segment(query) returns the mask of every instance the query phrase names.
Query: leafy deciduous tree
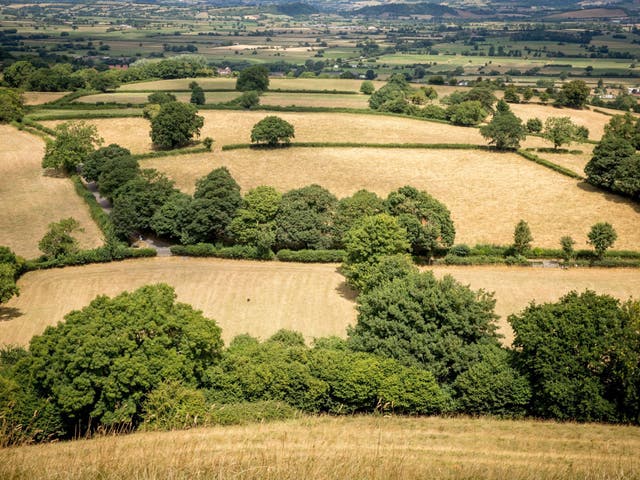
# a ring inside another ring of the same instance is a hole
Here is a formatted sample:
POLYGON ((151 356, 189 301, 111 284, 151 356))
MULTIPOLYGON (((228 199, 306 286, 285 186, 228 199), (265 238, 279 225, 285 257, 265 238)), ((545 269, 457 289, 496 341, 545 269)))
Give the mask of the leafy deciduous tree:
POLYGON ((197 110, 194 105, 177 102, 169 102, 161 104, 158 114, 151 119, 151 128, 150 135, 154 144, 160 148, 166 149, 170 149, 183 146, 189 143, 194 136, 199 136, 202 127, 204 123, 204 118, 196 114, 197 110))
POLYGON ((608 248, 609 248, 614 244, 617 239, 617 234, 612 225, 606 222, 600 222, 593 225, 588 235, 588 243, 593 246, 597 257, 602 258, 608 248))
POLYGON ((72 172, 77 166, 81 165, 88 156, 94 151, 95 147, 102 145, 102 138, 98 137, 97 128, 93 125, 89 125, 84 122, 65 122, 55 127, 55 140, 47 142, 46 146, 45 155, 42 161, 42 168, 49 168, 62 169, 68 172, 72 172))
POLYGON ((267 91, 269 84, 269 72, 267 68, 256 64, 255 66, 247 67, 239 73, 236 83, 236 90, 243 91, 267 91))
POLYGON ((286 144, 290 143, 290 139, 294 137, 294 126, 277 116, 267 116, 254 125, 251 132, 251 141, 255 143, 263 143, 272 146, 278 145, 280 143, 286 144))

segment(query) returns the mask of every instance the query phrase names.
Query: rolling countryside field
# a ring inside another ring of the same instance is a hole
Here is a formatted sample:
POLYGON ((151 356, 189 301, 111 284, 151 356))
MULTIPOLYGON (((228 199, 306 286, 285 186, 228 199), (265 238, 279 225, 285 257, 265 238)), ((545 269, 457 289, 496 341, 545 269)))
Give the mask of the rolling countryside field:
POLYGON ((637 427, 489 419, 379 416, 329 417, 307 417, 281 422, 169 432, 150 432, 0 450, 0 476, 8 480, 55 479, 63 477, 68 480, 137 478, 141 480, 234 478, 243 480, 316 478, 340 480, 347 478, 390 480, 436 478, 445 480, 481 478, 490 480, 556 478, 583 480, 640 478, 640 461, 636 453, 640 447, 640 431, 637 427))
MULTIPOLYGON (((40 334, 46 326, 58 324, 69 311, 82 308, 98 295, 112 296, 126 290, 130 291, 146 284, 164 282, 175 287, 179 301, 190 304, 218 322, 227 343, 236 335, 246 333, 265 339, 282 328, 300 331, 308 341, 323 336, 346 336, 346 327, 356 321, 354 294, 344 283, 344 277, 338 273, 336 264, 295 264, 279 262, 259 262, 175 257, 140 260, 31 272, 22 277, 19 283, 22 293, 0 308, 0 344, 27 344, 33 335, 40 334)), ((499 329, 506 344, 510 344, 513 336, 506 319, 511 314, 519 312, 532 301, 543 302, 554 301, 569 291, 590 289, 626 300, 631 296, 640 298, 640 277, 634 269, 574 269, 570 270, 483 266, 479 267, 428 267, 439 277, 449 274, 465 285, 495 293, 499 329)))
POLYGON ((44 151, 44 142, 39 138, 6 125, 0 125, 0 143, 3 147, 0 153, 0 189, 3 207, 0 211, 0 245, 7 245, 19 255, 29 258, 39 257, 38 243, 47 230, 48 224, 69 217, 74 217, 80 224, 84 231, 78 234, 78 239, 82 248, 92 248, 102 244, 102 235, 90 216, 88 208, 74 190, 73 184, 67 178, 48 175, 41 167, 41 162, 44 151))

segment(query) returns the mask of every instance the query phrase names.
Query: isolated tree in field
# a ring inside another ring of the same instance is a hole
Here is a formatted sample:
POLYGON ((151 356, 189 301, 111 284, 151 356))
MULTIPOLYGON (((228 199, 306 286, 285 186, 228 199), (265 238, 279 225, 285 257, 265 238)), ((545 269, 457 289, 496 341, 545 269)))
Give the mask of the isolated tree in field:
POLYGON ((492 119, 488 124, 481 127, 480 132, 484 138, 489 139, 489 144, 493 144, 498 150, 515 149, 520 148, 520 141, 526 139, 526 130, 520 119, 511 112, 506 102, 501 100, 498 105, 505 104, 506 110, 497 109, 492 119))
POLYGON ((571 236, 563 236, 560 240, 561 247, 563 252, 563 257, 565 261, 569 261, 575 259, 575 251, 574 247, 576 242, 571 236))
POLYGON ((125 292, 113 298, 99 296, 83 309, 66 314, 65 321, 32 338, 29 349, 31 354, 26 365, 38 391, 50 399, 59 410, 67 435, 98 427, 131 424, 135 426, 140 422, 141 406, 147 395, 163 381, 175 381, 195 387, 200 385, 206 368, 216 363, 221 356, 222 344, 219 326, 188 305, 177 303, 174 290, 166 284, 143 287, 131 293, 125 292))
POLYGON ((279 209, 276 215, 276 247, 296 250, 305 249, 327 249, 332 247, 334 243, 332 224, 337 202, 336 197, 323 187, 315 184, 298 189, 294 189, 283 194, 279 209))
POLYGON ((43 252, 46 257, 51 258, 58 258, 67 255, 77 253, 79 249, 78 241, 71 234, 77 231, 82 231, 78 222, 74 218, 71 217, 49 224, 47 232, 38 244, 39 249, 43 252))
POLYGON ((607 295, 598 295, 590 290, 582 293, 571 292, 557 302, 538 305, 533 303, 520 314, 511 316, 509 320, 515 332, 514 346, 517 353, 520 370, 530 378, 532 392, 531 413, 536 416, 566 420, 593 421, 638 422, 640 412, 638 394, 640 386, 640 338, 637 327, 640 321, 640 302, 628 302, 622 305, 619 301, 607 295))
POLYGON ((294 126, 277 116, 267 116, 262 120, 255 124, 251 132, 251 141, 254 143, 262 143, 271 146, 277 146, 279 143, 286 144, 290 143, 290 139, 294 137, 294 126))
POLYGON ((542 136, 553 143, 555 149, 565 144, 569 144, 576 139, 576 132, 577 126, 573 123, 569 117, 550 117, 545 121, 542 136))
POLYGON ((194 136, 199 136, 202 127, 204 123, 203 117, 197 115, 197 110, 194 105, 177 102, 169 102, 161 105, 159 112, 151 121, 151 130, 150 135, 153 142, 157 147, 164 149, 170 149, 180 147, 188 144, 194 136))
POLYGON ((267 90, 269 85, 269 70, 263 66, 256 65, 256 66, 247 67, 239 73, 236 83, 236 90, 243 91, 257 91, 261 92, 267 90))
POLYGON ((247 91, 240 95, 235 101, 241 106, 246 109, 250 109, 259 105, 260 103, 259 93, 256 91, 247 91))
POLYGON ((511 85, 505 89, 503 98, 505 102, 512 103, 519 103, 520 101, 520 97, 515 86, 511 85))
POLYGON ((582 80, 574 80, 563 84, 557 100, 558 104, 572 108, 581 109, 585 107, 590 94, 590 87, 582 80))
POLYGON ((375 89, 373 82, 369 80, 364 80, 366 81, 363 81, 360 87, 360 92, 366 95, 370 95, 374 93, 375 89))
POLYGON ((200 105, 206 104, 205 93, 202 87, 197 84, 197 82, 192 82, 189 86, 191 90, 191 94, 190 101, 191 104, 200 105))
POLYGON ((606 222, 601 222, 593 225, 588 235, 588 243, 594 247, 597 258, 602 259, 607 249, 613 245, 617 239, 617 234, 612 225, 606 222))
POLYGON ((516 226, 514 232, 514 242, 513 247, 516 253, 520 255, 523 255, 530 249, 533 238, 528 224, 525 220, 520 220, 516 226))
POLYGON ((0 87, 0 123, 8 123, 14 121, 20 121, 24 115, 24 102, 20 93, 14 90, 0 87))
POLYGON ((88 182, 97 181, 100 176, 105 170, 106 163, 113 158, 131 156, 131 151, 116 144, 111 144, 105 147, 102 147, 91 153, 84 161, 82 165, 82 175, 88 182))
POLYGON ((526 128, 529 133, 537 133, 541 132, 543 128, 543 124, 541 120, 538 118, 532 118, 526 121, 526 128))
POLYGON ((97 128, 93 125, 89 125, 83 122, 65 122, 55 127, 55 140, 47 141, 45 153, 42 163, 42 168, 48 168, 61 169, 67 172, 72 172, 94 151, 96 146, 101 146, 103 139, 97 134, 97 128))

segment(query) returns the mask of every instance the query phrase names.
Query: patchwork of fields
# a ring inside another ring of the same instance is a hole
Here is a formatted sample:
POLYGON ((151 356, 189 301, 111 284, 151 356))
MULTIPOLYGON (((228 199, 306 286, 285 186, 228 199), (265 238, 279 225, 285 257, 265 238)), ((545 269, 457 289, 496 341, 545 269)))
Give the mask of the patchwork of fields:
MULTIPOLYGON (((146 284, 163 282, 174 286, 179 301, 190 304, 219 323, 226 343, 238 334, 247 333, 265 339, 283 327, 302 332, 307 340, 324 336, 345 336, 347 326, 355 322, 356 314, 353 292, 347 287, 335 264, 297 264, 174 257, 149 259, 31 272, 20 278, 21 296, 13 298, 0 311, 0 344, 27 344, 32 336, 41 333, 47 325, 56 325, 69 311, 84 307, 96 296, 102 294, 112 296, 126 290, 130 291, 146 284)), ((439 277, 448 274, 473 288, 495 292, 499 331, 508 345, 514 337, 506 319, 510 314, 519 312, 533 300, 539 302, 554 301, 569 291, 590 289, 625 299, 631 296, 640 298, 640 277, 634 269, 578 269, 566 270, 487 266, 483 267, 434 267, 434 272, 439 277)))

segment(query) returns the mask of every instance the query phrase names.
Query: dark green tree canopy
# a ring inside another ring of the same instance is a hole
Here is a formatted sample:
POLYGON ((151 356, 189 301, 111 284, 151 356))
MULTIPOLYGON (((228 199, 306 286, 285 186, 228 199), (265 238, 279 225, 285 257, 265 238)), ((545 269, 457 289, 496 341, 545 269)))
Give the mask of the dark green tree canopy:
POLYGON ((489 144, 493 144, 498 150, 515 149, 520 148, 520 142, 526 138, 526 130, 522 123, 522 120, 513 114, 506 103, 501 100, 498 104, 498 107, 490 122, 486 125, 480 127, 480 134, 489 140, 489 144), (502 103, 506 104, 506 109, 501 108, 502 103))
POLYGON ((300 189, 291 190, 283 195, 276 218, 276 243, 279 248, 286 248, 295 250, 304 249, 330 249, 334 242, 332 224, 333 218, 337 204, 337 198, 324 188, 314 184, 300 189))
POLYGON ((239 73, 236 84, 236 90, 243 91, 257 91, 259 92, 267 90, 269 85, 269 72, 267 68, 256 64, 255 66, 247 67, 239 73))
POLYGON ((193 82, 188 86, 191 90, 191 94, 190 101, 191 104, 200 105, 206 104, 205 93, 202 87, 195 82, 193 82))
POLYGON ((192 140, 194 136, 199 136, 202 127, 204 123, 203 117, 197 115, 197 110, 194 105, 177 102, 168 102, 162 104, 159 111, 151 121, 151 130, 150 135, 153 142, 157 147, 164 149, 170 149, 180 147, 186 145, 192 140))
POLYGON ((251 142, 256 143, 263 143, 272 146, 282 143, 286 144, 290 143, 290 139, 295 136, 294 127, 288 122, 276 116, 267 116, 254 125, 251 132, 251 142))
POLYGON ((425 192, 410 186, 405 186, 390 193, 384 203, 387 210, 390 214, 397 217, 399 222, 407 231, 413 252, 417 254, 430 254, 436 247, 450 247, 455 241, 455 230, 450 213, 446 206, 425 192))
POLYGON ((178 101, 175 95, 169 92, 154 92, 149 95, 147 99, 148 103, 155 104, 161 104, 178 101))
POLYGON ((222 343, 218 326, 188 305, 175 302, 176 296, 172 288, 167 285, 161 284, 143 287, 132 293, 123 293, 113 298, 98 297, 82 310, 69 313, 57 327, 48 327, 42 335, 34 337, 30 344, 29 370, 38 390, 58 407, 64 420, 67 434, 73 434, 76 427, 82 430, 100 425, 135 424, 140 420, 141 405, 148 393, 162 382, 171 379, 195 386, 200 385, 205 369, 220 358, 222 343))
POLYGON ((588 243, 593 245, 596 255, 599 259, 603 257, 607 249, 613 245, 617 239, 617 234, 612 225, 607 222, 600 222, 593 225, 588 235, 588 243))
POLYGON ((47 232, 40 241, 38 245, 39 248, 47 258, 59 258, 71 254, 77 253, 79 249, 78 241, 71 234, 82 230, 79 223, 74 218, 71 217, 49 224, 47 232))
POLYGON ((468 369, 478 357, 479 345, 491 344, 498 345, 494 322, 497 317, 494 313, 495 299, 484 291, 474 292, 448 276, 438 281, 431 272, 413 274, 385 282, 358 297, 358 323, 348 330, 349 344, 354 349, 397 359, 405 365, 420 366, 434 373, 440 381, 451 382, 462 372, 468 369))
POLYGON ((563 106, 578 109, 584 108, 590 95, 590 87, 582 80, 574 80, 563 84, 563 85, 558 98, 558 103, 563 106))
POLYGON ((639 421, 640 355, 638 327, 640 323, 640 304, 631 302, 621 305, 619 301, 607 295, 598 295, 590 290, 582 293, 571 292, 557 302, 538 305, 533 303, 520 314, 509 318, 515 332, 514 346, 517 350, 520 368, 530 378, 532 395, 532 413, 537 416, 567 420, 592 421, 639 421))
POLYGON ((90 154, 94 152, 96 146, 100 146, 103 140, 98 136, 97 129, 94 125, 90 125, 83 122, 65 122, 55 127, 55 139, 47 142, 46 146, 45 155, 42 161, 43 168, 50 168, 61 169, 67 172, 72 172, 87 159, 90 154))
POLYGON ((87 156, 82 165, 82 176, 88 181, 97 181, 99 177, 104 171, 107 160, 119 157, 124 157, 131 156, 131 152, 127 149, 116 144, 112 144, 98 149, 87 156))
POLYGON ((352 228, 357 221, 367 216, 376 215, 385 211, 383 200, 374 193, 364 190, 359 190, 351 196, 339 200, 336 210, 334 222, 334 226, 336 242, 340 244, 345 233, 352 228))
POLYGON ((24 102, 20 93, 15 90, 0 87, 0 123, 8 123, 14 121, 20 121, 24 115, 24 102))

